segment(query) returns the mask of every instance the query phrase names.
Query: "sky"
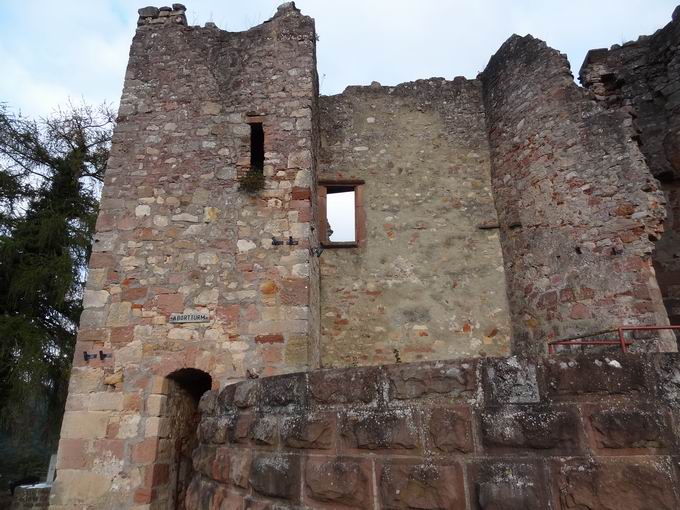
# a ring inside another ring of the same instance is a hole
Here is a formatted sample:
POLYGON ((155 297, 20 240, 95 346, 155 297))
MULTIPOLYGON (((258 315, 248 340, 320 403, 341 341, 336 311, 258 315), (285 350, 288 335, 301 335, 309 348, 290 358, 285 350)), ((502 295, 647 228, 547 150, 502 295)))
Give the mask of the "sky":
MULTIPOLYGON (((317 53, 321 90, 325 94, 339 93, 349 84, 368 84, 375 80, 387 85, 436 76, 451 79, 456 76, 474 77, 484 68, 490 57, 511 34, 532 34, 568 55, 575 75, 588 49, 604 47, 635 39, 641 34, 649 34, 668 23, 677 0, 311 0, 299 0, 295 3, 303 12, 315 18, 319 39, 317 53)), ((27 116, 44 116, 69 101, 96 104, 107 102, 117 106, 120 97, 130 43, 136 26, 137 10, 144 0, 0 0, 0 101, 27 116)), ((187 0, 187 16, 190 25, 202 25, 209 20, 228 31, 242 31, 273 16, 279 0, 187 0)))

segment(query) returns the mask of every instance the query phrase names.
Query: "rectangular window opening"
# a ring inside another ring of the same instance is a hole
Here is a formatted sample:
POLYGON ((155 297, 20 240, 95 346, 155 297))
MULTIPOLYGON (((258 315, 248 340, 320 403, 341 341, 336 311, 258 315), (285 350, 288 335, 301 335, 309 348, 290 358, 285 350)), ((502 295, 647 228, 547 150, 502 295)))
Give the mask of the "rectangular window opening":
POLYGON ((363 181, 350 182, 319 182, 320 223, 321 241, 324 246, 331 247, 358 247, 364 238, 363 232, 364 228, 363 224, 365 220, 361 203, 363 198, 361 192, 363 181))
POLYGON ((251 169, 263 171, 264 165, 264 132, 262 123, 250 123, 250 141, 251 145, 250 162, 251 169))
POLYGON ((327 195, 326 210, 328 241, 332 243, 356 243, 356 215, 355 210, 356 204, 355 187, 338 186, 327 188, 327 195))

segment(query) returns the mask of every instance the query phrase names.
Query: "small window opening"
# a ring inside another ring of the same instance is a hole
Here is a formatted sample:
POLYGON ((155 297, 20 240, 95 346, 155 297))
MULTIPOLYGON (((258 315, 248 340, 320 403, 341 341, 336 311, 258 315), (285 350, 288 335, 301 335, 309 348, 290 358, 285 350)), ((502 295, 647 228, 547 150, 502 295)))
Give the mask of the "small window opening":
POLYGON ((328 239, 331 243, 356 242, 356 217, 355 212, 356 200, 354 187, 337 186, 327 188, 326 218, 328 223, 327 227, 328 239))
POLYGON ((250 159, 251 169, 263 171, 264 165, 264 132, 262 123, 250 123, 251 137, 250 136, 251 143, 251 152, 250 159))
POLYGON ((362 206, 362 195, 363 181, 354 181, 352 182, 323 182, 319 183, 320 226, 321 241, 324 246, 331 247, 355 247, 360 245, 365 237, 364 232, 365 217, 362 206))

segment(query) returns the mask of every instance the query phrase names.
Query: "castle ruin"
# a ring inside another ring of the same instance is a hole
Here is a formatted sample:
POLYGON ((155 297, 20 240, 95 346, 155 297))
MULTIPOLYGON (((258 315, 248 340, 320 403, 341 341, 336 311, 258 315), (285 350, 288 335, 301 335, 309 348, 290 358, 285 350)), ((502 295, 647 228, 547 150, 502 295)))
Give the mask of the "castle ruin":
POLYGON ((281 5, 272 19, 243 33, 187 25, 184 6, 140 9, 104 185, 50 502, 51 509, 494 509, 680 509, 680 360, 673 330, 624 331, 621 346, 549 346, 550 342, 625 326, 678 324, 680 311, 680 8, 666 27, 635 42, 589 52, 575 84, 566 56, 530 36, 510 36, 476 79, 428 79, 392 86, 352 86, 336 96, 318 95, 315 22, 290 3, 281 5), (332 241, 329 203, 337 193, 352 195, 354 234, 350 240, 332 241))

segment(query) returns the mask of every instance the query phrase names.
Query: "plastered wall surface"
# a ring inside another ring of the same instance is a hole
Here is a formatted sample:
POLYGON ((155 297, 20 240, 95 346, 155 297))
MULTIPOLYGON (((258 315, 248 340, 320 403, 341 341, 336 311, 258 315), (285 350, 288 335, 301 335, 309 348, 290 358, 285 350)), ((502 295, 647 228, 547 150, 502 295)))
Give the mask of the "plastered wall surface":
POLYGON ((404 361, 457 357, 482 354, 499 355, 508 353, 510 330, 502 259, 490 178, 490 160, 479 81, 458 78, 452 81, 440 79, 422 80, 393 87, 350 87, 340 95, 320 98, 321 148, 319 166, 319 180, 364 179, 362 195, 367 237, 357 248, 326 250, 321 257, 322 366, 364 365, 394 362, 397 356, 404 361))

